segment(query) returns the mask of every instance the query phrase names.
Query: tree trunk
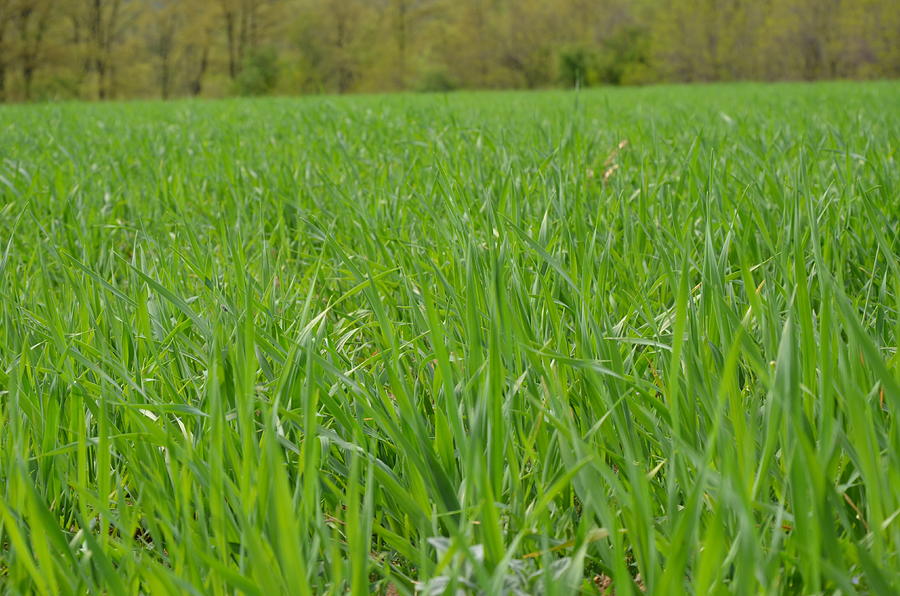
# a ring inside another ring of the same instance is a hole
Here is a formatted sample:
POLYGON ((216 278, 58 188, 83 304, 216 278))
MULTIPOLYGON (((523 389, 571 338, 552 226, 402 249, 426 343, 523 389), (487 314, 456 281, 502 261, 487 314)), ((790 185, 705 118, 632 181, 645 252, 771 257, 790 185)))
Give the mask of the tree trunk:
POLYGON ((106 99, 105 76, 105 65, 102 60, 98 58, 96 62, 96 69, 98 74, 97 83, 97 89, 98 99, 102 100, 106 99))
POLYGON ((4 33, 3 29, 6 23, 0 21, 0 102, 4 102, 6 99, 6 74, 7 66, 5 61, 6 59, 6 54, 4 49, 3 51, 4 33))
POLYGON ((408 9, 407 0, 398 0, 397 30, 398 60, 397 85, 401 89, 405 89, 406 75, 407 30, 407 18, 408 9))
POLYGON ((170 68, 170 63, 168 55, 167 55, 162 58, 161 71, 161 95, 162 99, 168 99, 170 91, 170 79, 171 75, 170 68))
POLYGON ((190 84, 190 91, 193 96, 199 96, 202 91, 202 80, 208 66, 208 61, 209 47, 207 43, 203 48, 198 72, 190 84))
POLYGON ((20 57, 20 65, 23 83, 23 90, 25 101, 32 100, 33 79, 40 64, 44 35, 49 21, 49 11, 46 7, 41 11, 39 5, 33 4, 22 4, 18 14, 19 38, 21 46, 20 57))
POLYGON ((34 67, 30 64, 23 64, 22 69, 23 82, 24 96, 26 101, 30 101, 32 98, 32 89, 34 73, 34 67))
POLYGON ((248 48, 252 48, 255 43, 253 37, 255 4, 245 1, 241 6, 238 34, 237 57, 237 69, 239 73, 242 70, 247 53, 248 48))
POLYGON ((102 39, 102 0, 93 0, 91 7, 90 22, 89 26, 93 57, 93 67, 97 74, 96 90, 98 99, 102 100, 105 99, 105 90, 104 86, 105 72, 105 65, 102 59, 103 44, 102 39))
POLYGON ((8 53, 4 45, 6 29, 10 16, 6 9, 9 8, 7 1, 0 0, 0 102, 6 101, 6 91, 7 57, 8 53))
POLYGON ((237 75, 236 45, 235 24, 234 13, 226 9, 224 16, 226 24, 226 35, 228 50, 229 66, 229 74, 231 79, 235 79, 237 75))
POLYGON ((345 42, 345 23, 343 15, 338 17, 336 25, 336 46, 339 54, 337 71, 338 79, 338 91, 341 95, 349 90, 350 78, 350 74, 345 63, 346 58, 344 50, 345 42))

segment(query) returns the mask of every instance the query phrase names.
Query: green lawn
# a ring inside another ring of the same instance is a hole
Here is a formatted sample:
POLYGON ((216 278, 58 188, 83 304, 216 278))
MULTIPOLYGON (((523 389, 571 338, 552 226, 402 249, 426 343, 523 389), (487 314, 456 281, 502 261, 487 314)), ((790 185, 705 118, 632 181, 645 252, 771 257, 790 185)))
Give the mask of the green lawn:
POLYGON ((897 593, 900 589, 900 205, 900 82, 672 87, 554 92, 19 106, 0 108, 0 592, 12 593, 375 594, 445 593, 522 594, 627 593, 897 593))

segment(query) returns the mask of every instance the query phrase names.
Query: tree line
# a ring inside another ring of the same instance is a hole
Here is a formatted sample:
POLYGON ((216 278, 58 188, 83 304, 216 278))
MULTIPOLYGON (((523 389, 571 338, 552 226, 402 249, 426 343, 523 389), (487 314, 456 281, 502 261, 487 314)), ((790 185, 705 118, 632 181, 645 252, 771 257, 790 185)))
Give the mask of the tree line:
POLYGON ((77 98, 87 99, 268 94, 374 92, 404 90, 443 91, 459 88, 536 88, 556 86, 735 80, 790 80, 896 78, 900 72, 900 11, 892 0, 0 0, 0 100, 13 101, 77 98))

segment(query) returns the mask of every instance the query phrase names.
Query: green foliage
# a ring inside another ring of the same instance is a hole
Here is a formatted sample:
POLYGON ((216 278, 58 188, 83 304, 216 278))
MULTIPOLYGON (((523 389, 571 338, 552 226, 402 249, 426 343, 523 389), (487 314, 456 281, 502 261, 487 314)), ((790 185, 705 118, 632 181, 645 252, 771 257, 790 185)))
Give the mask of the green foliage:
POLYGON ((560 83, 566 87, 580 87, 589 85, 595 82, 597 56, 593 50, 582 46, 571 46, 561 49, 558 55, 558 70, 560 83))
POLYGON ((637 27, 629 27, 618 30, 603 43, 596 62, 597 80, 602 83, 615 85, 648 83, 653 81, 650 53, 650 37, 645 29, 637 27))
POLYGON ((423 92, 448 92, 457 89, 458 85, 446 71, 437 69, 433 69, 426 72, 421 79, 418 85, 418 91, 423 92))
POLYGON ((678 86, 550 91, 172 102, 0 106, 0 587, 12 594, 403 594, 425 593, 626 594, 888 594, 900 592, 900 192, 895 153, 900 131, 900 84, 887 83, 678 86))
POLYGON ((652 82, 655 77, 651 63, 650 50, 650 37, 645 29, 638 27, 630 27, 617 30, 597 48, 579 45, 565 47, 558 52, 558 75, 560 83, 567 87, 589 86, 598 84, 615 85, 632 85, 652 82))
POLYGON ((704 81, 858 79, 900 78, 900 53, 896 42, 900 19, 895 0, 559 0, 490 0, 55 0, 0 0, 0 101, 200 96, 448 90, 452 88, 538 88, 704 81))
POLYGON ((235 82, 236 90, 239 95, 249 96, 264 95, 271 92, 277 84, 279 72, 279 66, 276 52, 271 47, 254 52, 246 59, 242 69, 235 82))

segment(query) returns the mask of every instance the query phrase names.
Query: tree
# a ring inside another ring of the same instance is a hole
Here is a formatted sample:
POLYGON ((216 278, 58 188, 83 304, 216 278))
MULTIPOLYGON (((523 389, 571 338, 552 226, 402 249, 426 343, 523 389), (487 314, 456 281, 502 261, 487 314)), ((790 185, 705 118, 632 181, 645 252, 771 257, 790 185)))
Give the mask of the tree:
POLYGON ((349 92, 468 87, 534 87, 572 83, 629 84, 659 81, 698 81, 900 77, 900 14, 893 0, 543 0, 0 0, 0 100, 58 96, 106 99, 117 96, 219 95, 231 92, 266 93, 282 90, 349 92))
POLYGON ((96 97, 101 100, 106 99, 112 96, 115 88, 113 66, 113 49, 119 39, 124 20, 122 0, 86 0, 86 6, 76 12, 76 19, 83 20, 83 27, 86 32, 88 51, 85 65, 88 72, 93 72, 96 77, 96 97))
POLYGON ((717 51, 718 36, 714 26, 716 8, 716 0, 669 0, 664 4, 664 8, 656 14, 652 32, 653 40, 652 46, 653 58, 658 65, 662 75, 666 80, 683 81, 709 81, 715 79, 714 57, 717 51))
POLYGON ((13 69, 17 69, 21 79, 21 96, 26 100, 32 99, 34 77, 38 70, 44 63, 44 53, 46 38, 51 19, 53 6, 51 0, 0 0, 0 99, 5 99, 8 75, 13 69))
POLYGON ((356 3, 351 0, 331 0, 327 5, 333 33, 333 50, 335 54, 335 68, 337 88, 338 93, 348 92, 356 74, 353 64, 354 60, 350 49, 355 31, 357 8, 356 3))
POLYGON ((511 3, 506 13, 503 28, 501 63, 520 77, 525 87, 533 88, 553 82, 552 50, 564 36, 560 15, 561 7, 535 0, 524 0, 511 3))
POLYGON ((307 68, 306 87, 312 90, 346 93, 352 90, 359 84, 363 72, 370 69, 377 59, 371 49, 376 46, 376 40, 371 30, 378 25, 368 0, 307 0, 303 5, 299 19, 300 25, 296 31, 298 49, 307 68))
POLYGON ((408 87, 409 71, 409 58, 410 48, 415 42, 423 20, 438 13, 439 7, 435 0, 390 0, 389 5, 390 17, 390 30, 393 41, 395 58, 394 77, 394 87, 398 89, 404 89, 408 87))
POLYGON ((158 3, 147 11, 148 48, 154 59, 160 96, 164 99, 170 97, 174 83, 176 50, 176 35, 181 25, 180 3, 175 0, 169 0, 158 3))
POLYGON ((248 55, 256 51, 265 40, 266 35, 272 27, 274 19, 280 8, 280 3, 275 0, 218 0, 221 12, 226 40, 228 59, 228 72, 231 79, 236 79, 248 55))
POLYGON ((459 82, 461 86, 483 88, 487 87, 510 86, 513 77, 502 60, 502 7, 491 0, 448 0, 443 3, 443 22, 433 26, 432 54, 445 67, 450 78, 459 82))
POLYGON ((187 41, 184 52, 185 58, 183 63, 187 79, 188 90, 191 95, 198 96, 203 92, 203 81, 209 67, 212 38, 212 28, 202 20, 190 21, 188 26, 187 41))
POLYGON ((24 96, 26 100, 32 99, 32 89, 34 76, 41 63, 45 35, 50 22, 51 10, 51 3, 46 0, 20 0, 16 14, 18 27, 20 67, 23 83, 24 96))
POLYGON ((0 101, 6 101, 7 74, 7 70, 9 66, 10 46, 7 31, 12 20, 12 0, 0 0, 0 101))
POLYGON ((271 92, 275 87, 278 77, 278 63, 276 53, 270 47, 256 52, 249 55, 236 81, 237 89, 240 95, 264 95, 271 92))

